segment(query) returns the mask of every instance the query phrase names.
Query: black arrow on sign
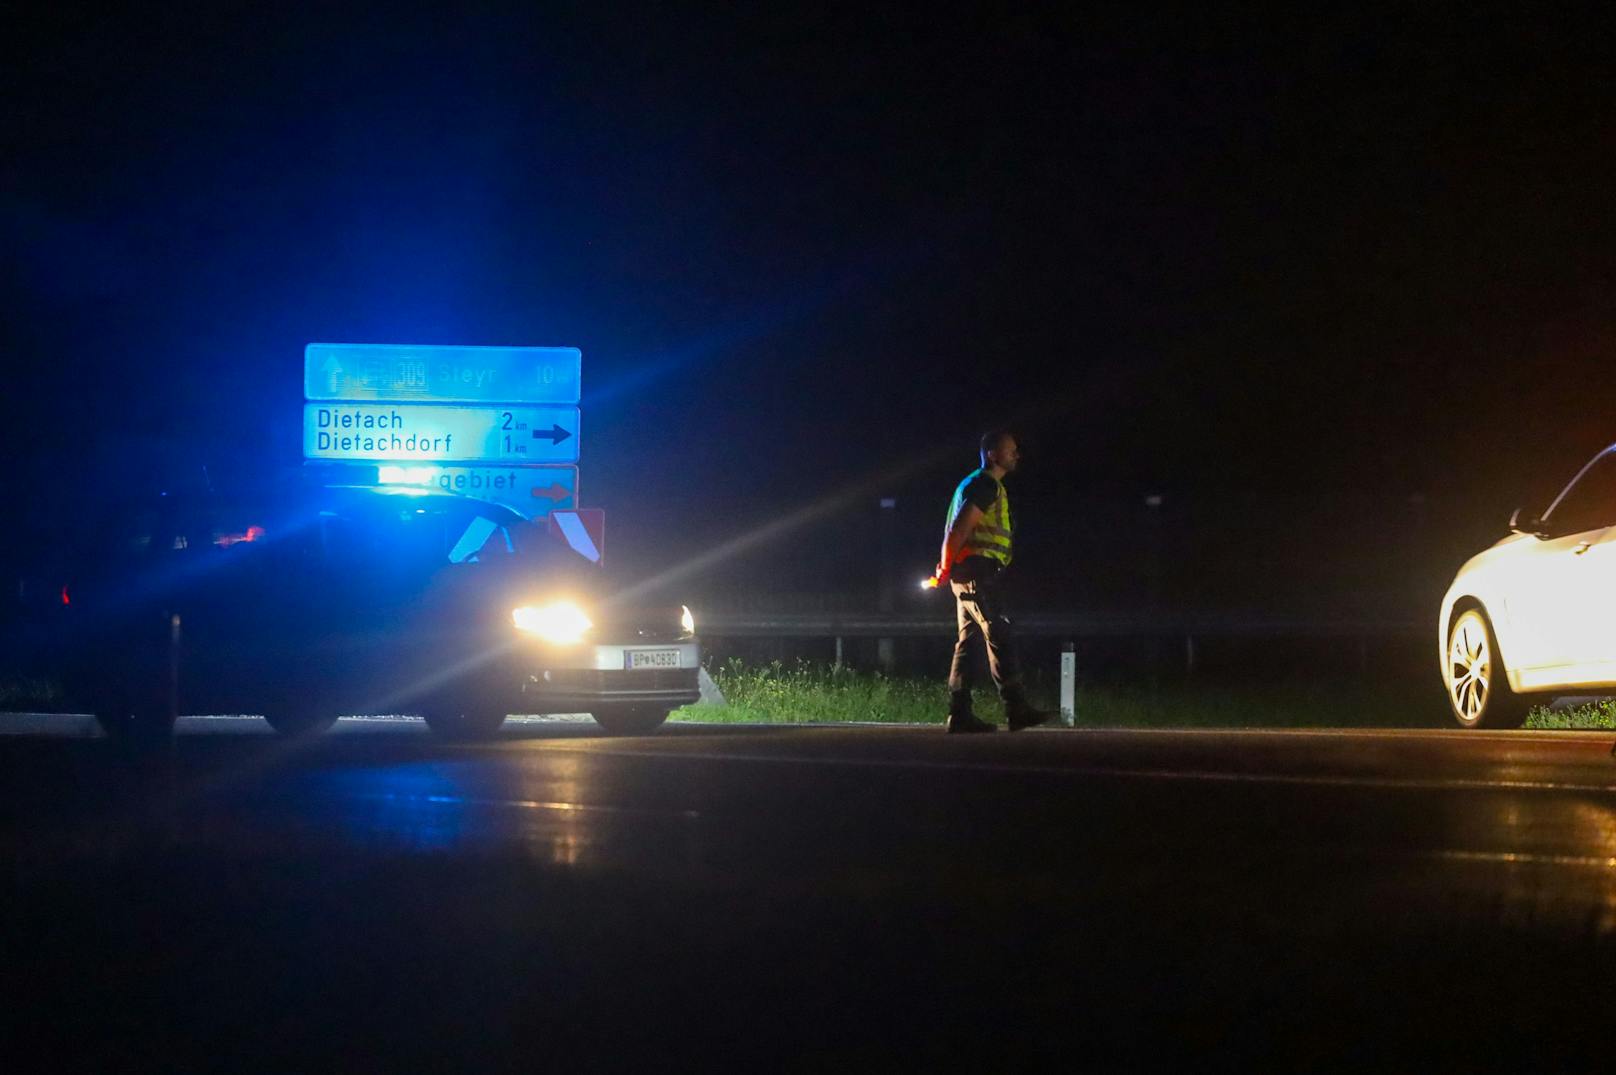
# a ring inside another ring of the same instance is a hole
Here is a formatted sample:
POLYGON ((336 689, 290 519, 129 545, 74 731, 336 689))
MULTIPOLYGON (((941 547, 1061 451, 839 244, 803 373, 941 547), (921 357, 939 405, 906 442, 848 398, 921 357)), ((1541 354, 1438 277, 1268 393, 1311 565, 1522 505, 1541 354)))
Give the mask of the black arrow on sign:
POLYGON ((532 433, 533 439, 549 439, 554 444, 558 444, 571 436, 570 432, 554 424, 551 430, 547 431, 535 429, 532 433))

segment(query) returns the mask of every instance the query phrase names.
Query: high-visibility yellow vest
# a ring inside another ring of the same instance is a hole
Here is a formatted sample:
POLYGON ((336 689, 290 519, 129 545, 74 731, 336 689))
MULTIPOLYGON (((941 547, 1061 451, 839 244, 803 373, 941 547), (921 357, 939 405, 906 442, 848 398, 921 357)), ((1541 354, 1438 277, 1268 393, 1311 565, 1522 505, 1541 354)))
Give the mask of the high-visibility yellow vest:
MULTIPOLYGON (((1012 523, 1007 493, 1002 483, 988 475, 997 489, 996 499, 968 536, 964 552, 968 556, 983 556, 1009 566, 1012 556, 1012 523)), ((949 511, 945 534, 952 531, 953 525, 965 503, 965 491, 974 479, 985 473, 981 468, 967 476, 956 488, 949 511)))

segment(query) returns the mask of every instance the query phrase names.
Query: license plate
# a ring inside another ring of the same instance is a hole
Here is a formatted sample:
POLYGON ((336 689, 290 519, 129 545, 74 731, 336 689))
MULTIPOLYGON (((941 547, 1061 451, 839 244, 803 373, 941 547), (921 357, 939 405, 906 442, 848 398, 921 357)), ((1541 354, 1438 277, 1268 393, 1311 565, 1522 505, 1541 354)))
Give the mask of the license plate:
POLYGON ((679 652, 676 648, 665 650, 630 650, 625 653, 625 669, 656 668, 676 668, 680 667, 679 652))

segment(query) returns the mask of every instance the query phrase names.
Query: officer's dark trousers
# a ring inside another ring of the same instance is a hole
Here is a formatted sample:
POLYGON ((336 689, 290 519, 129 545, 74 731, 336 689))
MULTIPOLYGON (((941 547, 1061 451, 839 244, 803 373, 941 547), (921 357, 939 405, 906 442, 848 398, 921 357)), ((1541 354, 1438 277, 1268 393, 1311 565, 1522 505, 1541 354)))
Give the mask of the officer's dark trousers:
POLYGON ((1000 575, 992 569, 978 572, 965 572, 966 578, 957 578, 950 583, 956 600, 958 634, 949 679, 952 709, 968 708, 973 676, 971 650, 975 639, 981 638, 986 646, 990 674, 1002 699, 1008 704, 1021 704, 1024 700, 1013 630, 1005 608, 1000 575))

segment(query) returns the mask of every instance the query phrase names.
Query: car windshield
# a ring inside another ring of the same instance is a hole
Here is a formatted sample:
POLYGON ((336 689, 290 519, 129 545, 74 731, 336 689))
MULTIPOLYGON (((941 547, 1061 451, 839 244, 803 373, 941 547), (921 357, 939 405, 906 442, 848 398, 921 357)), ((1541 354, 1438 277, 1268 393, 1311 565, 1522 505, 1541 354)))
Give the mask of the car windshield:
POLYGON ((371 488, 331 488, 279 497, 220 499, 163 498, 117 512, 103 525, 85 528, 75 558, 75 581, 142 595, 202 584, 215 591, 266 586, 284 599, 337 595, 335 603, 369 602, 374 607, 404 607, 435 588, 497 594, 562 584, 586 593, 600 586, 600 569, 551 533, 544 520, 532 521, 498 504, 447 494, 404 495, 371 488))
POLYGON ((321 543, 327 556, 431 571, 452 566, 464 568, 493 565, 526 570, 545 571, 589 566, 587 562, 549 534, 542 521, 528 520, 507 509, 481 501, 453 496, 406 496, 373 494, 337 500, 320 512, 321 543))
POLYGON ((1588 464, 1552 507, 1545 521, 1556 533, 1571 534, 1616 525, 1616 451, 1608 450, 1588 464))

